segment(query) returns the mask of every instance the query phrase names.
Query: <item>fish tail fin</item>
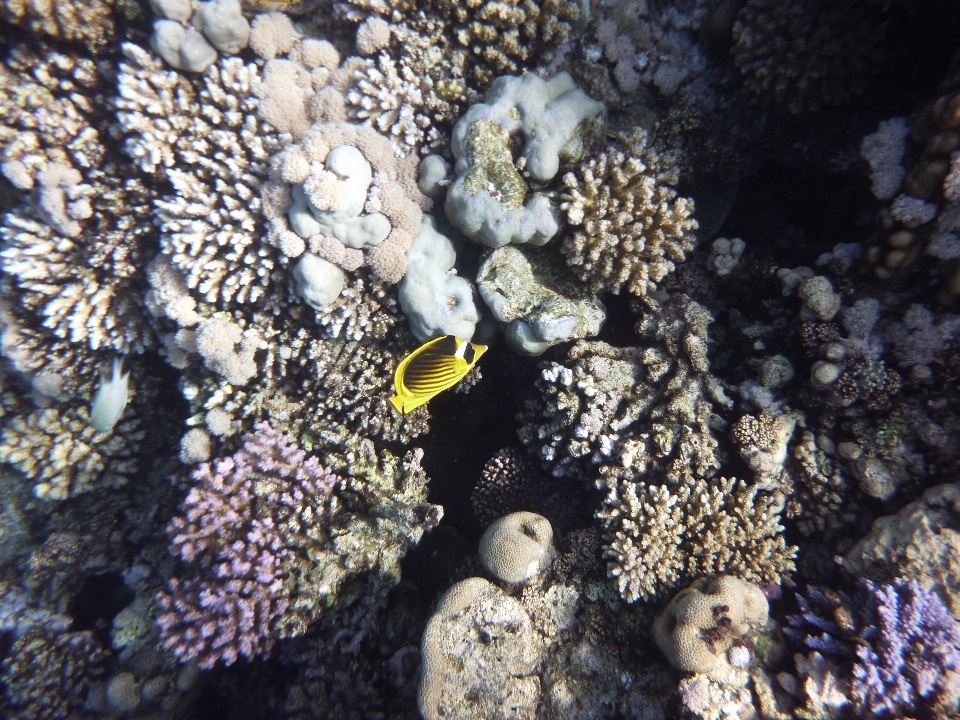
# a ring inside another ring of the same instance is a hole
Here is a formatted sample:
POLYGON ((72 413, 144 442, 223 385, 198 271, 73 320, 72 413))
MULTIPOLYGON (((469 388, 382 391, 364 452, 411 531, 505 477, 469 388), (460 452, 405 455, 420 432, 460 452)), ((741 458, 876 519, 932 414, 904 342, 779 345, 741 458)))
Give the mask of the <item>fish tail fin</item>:
POLYGON ((396 395, 389 398, 389 402, 396 408, 396 410, 402 414, 405 414, 404 407, 404 402, 400 395, 396 395))

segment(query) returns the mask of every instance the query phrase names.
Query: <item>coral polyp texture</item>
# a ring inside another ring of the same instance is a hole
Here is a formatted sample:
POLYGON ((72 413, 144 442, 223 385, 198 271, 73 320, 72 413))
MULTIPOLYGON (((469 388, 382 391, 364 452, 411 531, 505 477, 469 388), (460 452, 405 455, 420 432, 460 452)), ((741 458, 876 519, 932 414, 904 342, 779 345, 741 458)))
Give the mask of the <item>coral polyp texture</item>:
POLYGON ((16 299, 20 311, 30 313, 30 325, 43 328, 58 338, 85 344, 91 349, 108 348, 121 352, 140 349, 153 343, 137 297, 140 288, 136 269, 148 257, 153 241, 150 222, 140 223, 129 213, 149 217, 149 194, 142 182, 107 151, 109 115, 90 98, 104 84, 92 60, 46 48, 40 54, 18 45, 0 71, 0 105, 7 120, 0 135, 4 176, 17 188, 26 192, 23 202, 4 216, 0 232, 4 241, 0 265, 14 287, 8 296, 16 299))
POLYGON ((182 660, 195 660, 205 669, 221 661, 229 665, 242 656, 248 658, 268 652, 278 638, 300 636, 326 607, 334 604, 351 576, 363 571, 376 571, 387 586, 396 581, 398 560, 443 513, 422 501, 426 479, 415 453, 401 463, 387 453, 378 456, 369 440, 359 444, 354 459, 326 457, 340 466, 337 474, 264 422, 243 438, 243 447, 232 456, 199 466, 191 475, 195 485, 183 503, 184 514, 173 519, 168 529, 172 552, 199 570, 198 577, 182 580, 175 576, 157 597, 162 642, 182 660), (342 503, 341 496, 360 496, 369 507, 369 515, 357 514, 342 503))
POLYGON ((595 291, 608 290, 617 294, 625 287, 631 294, 642 295, 653 291, 695 247, 697 222, 693 218, 693 201, 679 196, 675 188, 679 177, 670 157, 658 153, 650 146, 646 132, 637 129, 632 135, 619 137, 617 144, 598 157, 591 158, 574 171, 564 175, 563 182, 566 189, 561 207, 574 231, 563 241, 562 250, 575 274, 595 291))
POLYGON ((221 59, 197 81, 164 67, 159 59, 130 42, 124 45, 125 62, 120 66, 118 112, 121 127, 127 135, 126 150, 144 172, 165 175, 175 194, 157 198, 149 215, 155 216, 160 227, 160 250, 183 275, 188 287, 208 302, 226 306, 263 300, 270 292, 277 266, 277 251, 260 242, 265 229, 260 209, 260 187, 266 178, 268 158, 282 146, 278 132, 268 130, 257 114, 258 99, 252 92, 259 77, 257 68, 236 58, 221 59))
POLYGON ((773 0, 748 0, 741 10, 733 27, 733 58, 751 91, 766 97, 793 113, 809 112, 847 102, 864 91, 875 78, 881 59, 885 26, 879 9, 874 4, 854 2, 828 2, 780 3, 773 0))

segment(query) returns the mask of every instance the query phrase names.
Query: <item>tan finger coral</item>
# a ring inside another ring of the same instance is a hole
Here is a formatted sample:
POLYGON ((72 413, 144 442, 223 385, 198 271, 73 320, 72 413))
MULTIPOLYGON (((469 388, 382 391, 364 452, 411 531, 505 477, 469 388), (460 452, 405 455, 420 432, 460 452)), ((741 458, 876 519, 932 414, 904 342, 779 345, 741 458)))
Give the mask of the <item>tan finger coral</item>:
POLYGON ((551 524, 546 518, 532 512, 516 512, 495 520, 487 529, 481 538, 479 553, 484 567, 501 581, 512 583, 523 583, 542 573, 553 558, 553 532, 551 524))
POLYGON ((666 607, 653 623, 652 630, 656 643, 672 665, 684 671, 703 673, 719 672, 731 666, 726 653, 731 648, 748 646, 751 632, 765 623, 768 617, 768 602, 759 588, 735 577, 721 576, 716 578, 700 578, 674 596, 666 607))
POLYGON ((574 272, 596 292, 609 290, 617 294, 624 288, 635 295, 644 295, 653 290, 695 246, 693 204, 691 199, 679 197, 674 187, 680 177, 669 156, 659 154, 649 145, 646 131, 637 130, 632 134, 619 136, 619 147, 611 147, 603 154, 586 162, 577 171, 564 174, 563 181, 567 189, 561 207, 569 223, 577 229, 564 240, 561 248, 574 272))
POLYGON ((602 521, 606 534, 605 556, 609 559, 608 574, 617 579, 621 594, 629 602, 651 598, 693 575, 729 572, 757 582, 779 581, 780 577, 793 571, 796 548, 785 544, 780 517, 785 502, 781 495, 761 493, 756 485, 748 487, 733 477, 682 483, 677 489, 622 480, 608 483, 609 492, 597 517, 602 521))

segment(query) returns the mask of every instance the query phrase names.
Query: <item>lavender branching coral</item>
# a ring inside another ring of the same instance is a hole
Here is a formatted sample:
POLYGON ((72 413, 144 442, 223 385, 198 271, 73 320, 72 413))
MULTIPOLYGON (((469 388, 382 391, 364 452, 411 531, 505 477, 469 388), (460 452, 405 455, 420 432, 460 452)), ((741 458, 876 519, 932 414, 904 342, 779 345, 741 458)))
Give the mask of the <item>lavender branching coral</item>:
POLYGON ((845 668, 858 715, 871 718, 947 717, 955 713, 960 696, 960 627, 937 594, 913 579, 896 578, 891 583, 877 584, 861 578, 855 599, 842 592, 808 587, 806 596, 796 595, 801 614, 788 616, 787 635, 808 648, 841 661, 845 668))
POLYGON ((173 579, 157 597, 162 643, 182 660, 195 659, 202 668, 268 652, 277 639, 302 635, 316 618, 342 596, 356 597, 356 588, 347 589, 355 577, 363 587, 372 583, 374 593, 397 582, 401 556, 440 520, 442 509, 424 502, 427 478, 419 464, 421 451, 411 452, 402 463, 387 452, 377 453, 368 439, 356 442, 351 451, 341 455, 316 448, 320 455, 308 457, 302 448, 266 423, 259 423, 254 434, 245 435, 243 447, 231 457, 200 466, 192 475, 197 484, 184 501, 184 514, 170 523, 171 551, 200 572, 195 579, 173 579))
POLYGON ((289 541, 301 533, 301 523, 321 522, 329 512, 330 495, 338 479, 314 457, 307 459, 304 451, 264 423, 257 426, 258 435, 246 434, 243 446, 235 455, 200 465, 191 475, 198 484, 184 500, 185 513, 170 522, 171 551, 186 562, 198 564, 203 574, 200 578, 183 581, 173 577, 168 589, 156 597, 162 613, 158 616, 163 644, 182 660, 198 659, 200 667, 209 668, 222 659, 229 665, 241 655, 248 658, 269 651, 280 633, 280 622, 290 605, 289 588, 284 582, 294 558, 289 541))

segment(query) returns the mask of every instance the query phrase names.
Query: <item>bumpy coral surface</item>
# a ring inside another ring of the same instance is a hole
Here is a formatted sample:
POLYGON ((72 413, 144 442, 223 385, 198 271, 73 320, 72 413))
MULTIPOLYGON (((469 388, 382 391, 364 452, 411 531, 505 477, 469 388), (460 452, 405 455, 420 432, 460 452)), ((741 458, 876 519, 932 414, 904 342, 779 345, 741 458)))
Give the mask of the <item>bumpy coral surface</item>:
POLYGON ((569 223, 577 229, 563 241, 562 249, 575 273, 596 291, 607 290, 618 293, 624 288, 635 295, 643 295, 653 291, 694 248, 697 224, 693 217, 693 201, 679 196, 674 188, 679 178, 670 158, 660 154, 648 144, 648 138, 644 130, 636 130, 632 135, 620 137, 618 145, 587 161, 574 172, 567 173, 563 179, 566 190, 562 207, 569 223))
POLYGON ((775 102, 795 113, 817 110, 846 102, 863 91, 874 78, 879 63, 884 30, 879 13, 875 7, 860 2, 827 2, 781 3, 774 0, 748 0, 733 26, 734 44, 732 54, 735 62, 745 76, 748 87, 756 93, 772 96, 775 102))

